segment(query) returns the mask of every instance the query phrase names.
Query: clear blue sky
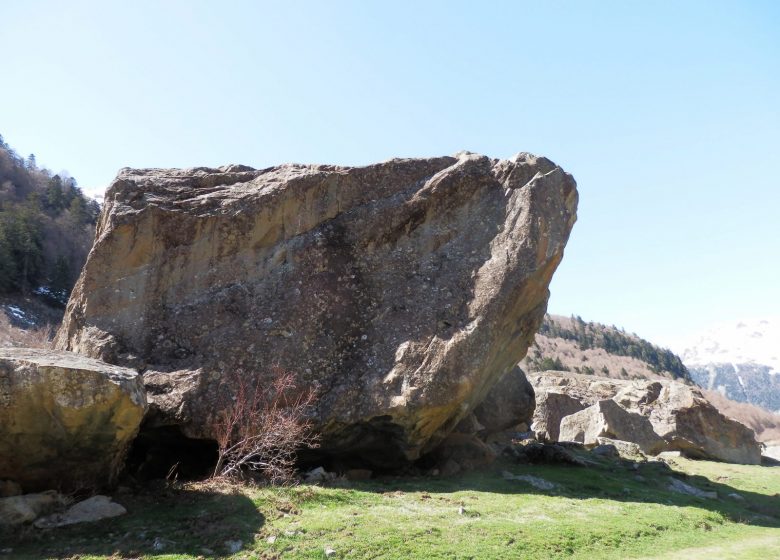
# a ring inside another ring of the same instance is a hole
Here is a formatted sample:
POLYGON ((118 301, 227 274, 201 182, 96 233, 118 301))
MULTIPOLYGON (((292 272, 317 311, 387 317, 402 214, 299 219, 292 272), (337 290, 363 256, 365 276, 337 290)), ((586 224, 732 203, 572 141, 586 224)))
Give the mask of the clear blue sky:
POLYGON ((0 133, 21 153, 35 152, 39 162, 56 171, 67 169, 89 193, 101 191, 121 167, 169 167, 242 163, 260 167, 289 161, 362 164, 397 156, 433 156, 466 149, 501 158, 526 150, 550 157, 576 176, 581 192, 580 218, 552 286, 551 311, 616 324, 664 344, 712 322, 747 316, 780 315, 780 2, 669 1, 349 2, 314 2, 1 2, 0 7, 0 133))

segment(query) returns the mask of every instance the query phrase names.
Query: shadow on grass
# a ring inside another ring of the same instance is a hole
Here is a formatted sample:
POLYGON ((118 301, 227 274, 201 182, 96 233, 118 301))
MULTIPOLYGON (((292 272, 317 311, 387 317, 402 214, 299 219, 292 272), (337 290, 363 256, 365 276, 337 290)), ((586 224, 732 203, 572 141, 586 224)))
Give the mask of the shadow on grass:
MULTIPOLYGON (((697 475, 690 475, 660 462, 634 463, 627 461, 605 462, 589 467, 580 467, 561 465, 535 465, 519 464, 501 460, 490 471, 474 472, 451 478, 388 478, 352 485, 355 489, 379 492, 428 492, 449 493, 469 490, 505 494, 528 494, 586 500, 597 499, 681 507, 695 507, 717 513, 732 522, 765 527, 780 528, 780 494, 770 495, 747 491, 697 475), (718 499, 701 498, 672 491, 668 488, 673 477, 706 492, 717 491, 718 499), (502 470, 513 474, 530 475, 555 483, 556 488, 549 491, 540 490, 523 481, 503 479, 502 470)), ((780 467, 757 467, 763 469, 772 469, 780 478, 780 467)))
POLYGON ((21 533, 6 539, 3 547, 12 548, 12 558, 72 558, 84 555, 111 556, 130 558, 162 554, 218 557, 230 555, 230 541, 241 541, 243 547, 251 545, 257 532, 264 526, 265 519, 249 498, 241 494, 215 490, 160 487, 145 488, 141 493, 120 495, 114 500, 126 507, 128 514, 117 518, 47 530, 41 530, 28 526, 21 533))

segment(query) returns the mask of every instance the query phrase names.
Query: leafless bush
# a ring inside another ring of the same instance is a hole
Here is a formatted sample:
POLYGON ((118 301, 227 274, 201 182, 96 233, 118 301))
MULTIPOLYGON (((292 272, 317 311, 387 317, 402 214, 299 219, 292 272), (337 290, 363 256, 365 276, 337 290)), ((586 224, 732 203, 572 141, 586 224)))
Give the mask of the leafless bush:
POLYGON ((8 346, 38 348, 51 348, 52 344, 52 327, 48 325, 31 329, 25 329, 17 328, 11 325, 7 317, 0 310, 0 346, 8 346))
POLYGON ((213 476, 234 477, 247 470, 259 472, 264 478, 273 484, 289 482, 294 477, 296 452, 303 447, 316 447, 317 439, 307 415, 315 400, 314 390, 300 390, 296 387, 294 374, 275 367, 269 379, 264 379, 260 376, 232 375, 220 388, 218 410, 213 426, 218 446, 218 457, 213 476))

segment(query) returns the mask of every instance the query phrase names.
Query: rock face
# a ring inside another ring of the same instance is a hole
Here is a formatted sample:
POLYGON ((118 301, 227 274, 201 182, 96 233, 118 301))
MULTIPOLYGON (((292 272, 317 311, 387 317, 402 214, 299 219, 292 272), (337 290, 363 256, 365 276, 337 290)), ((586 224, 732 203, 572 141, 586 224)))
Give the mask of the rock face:
POLYGON ((137 432, 146 409, 145 393, 139 376, 135 371, 110 365, 67 352, 18 348, 1 348, 0 353, 0 477, 16 481, 26 491, 54 488, 68 490, 103 486, 112 483, 122 465, 127 448, 137 432))
POLYGON ((515 367, 502 377, 498 382, 489 392, 486 397, 474 411, 474 415, 476 419, 486 432, 492 433, 508 429, 522 423, 530 423, 535 407, 535 396, 533 388, 528 381, 524 373, 519 367, 515 367))
POLYGON ((559 440, 579 442, 587 446, 595 446, 600 444, 599 439, 604 438, 635 442, 644 453, 656 454, 664 450, 667 443, 653 431, 653 427, 648 419, 640 414, 629 412, 612 399, 602 400, 587 408, 566 417, 561 421, 560 428, 559 440))
POLYGON ((323 434, 323 451, 359 453, 383 463, 394 458, 413 459, 434 446, 484 399, 491 387, 523 357, 545 312, 549 283, 576 217, 577 194, 574 179, 548 160, 524 153, 503 161, 463 152, 455 157, 391 161, 359 168, 290 164, 258 171, 242 166, 177 170, 122 170, 108 190, 92 252, 71 297, 56 346, 114 363, 143 369, 152 411, 149 423, 179 425, 191 437, 210 437, 215 390, 232 371, 264 383, 275 364, 298 375, 301 385, 315 387, 319 395, 315 421, 323 434))
MULTIPOLYGON (((564 394, 584 406, 592 406, 606 399, 612 399, 627 411, 640 414, 649 420, 654 432, 665 440, 669 450, 678 450, 689 456, 748 464, 759 464, 761 453, 753 431, 736 421, 721 414, 703 395, 697 387, 674 381, 658 380, 628 381, 562 372, 550 372, 530 374, 528 378, 537 394, 537 401, 543 404, 550 394, 564 394)), ((638 443, 639 434, 623 436, 606 436, 638 443)), ((538 408, 534 420, 534 427, 539 420, 550 423, 538 408)))

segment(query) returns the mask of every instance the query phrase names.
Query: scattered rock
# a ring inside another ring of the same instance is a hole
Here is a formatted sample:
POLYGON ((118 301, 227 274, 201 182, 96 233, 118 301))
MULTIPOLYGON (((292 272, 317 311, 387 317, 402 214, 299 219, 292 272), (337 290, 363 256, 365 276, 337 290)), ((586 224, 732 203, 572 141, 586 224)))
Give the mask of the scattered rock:
POLYGON ((637 413, 629 412, 611 399, 605 399, 600 401, 588 408, 564 418, 561 422, 559 438, 564 441, 573 441, 580 442, 587 446, 593 446, 598 445, 598 438, 632 441, 636 443, 644 453, 656 454, 665 448, 666 442, 654 432, 650 421, 645 417, 637 413))
POLYGON ((507 471, 503 471, 502 476, 505 480, 525 482, 537 489, 545 491, 549 491, 555 489, 558 485, 542 478, 531 475, 515 475, 507 471))
POLYGON ((119 504, 112 501, 110 497, 101 495, 96 495, 73 505, 63 513, 56 513, 39 519, 33 523, 38 528, 52 528, 86 522, 93 522, 126 514, 127 510, 119 504))
MULTIPOLYGON (((585 406, 591 406, 604 399, 612 399, 632 413, 637 413, 648 418, 655 433, 666 441, 670 450, 677 450, 690 457, 748 464, 759 464, 761 460, 760 448, 752 431, 740 423, 721 414, 704 396, 698 388, 676 381, 665 380, 649 381, 632 381, 602 378, 565 372, 548 371, 529 375, 528 379, 536 391, 538 407, 534 426, 536 430, 537 415, 540 415, 540 437, 550 430, 543 420, 545 394, 564 394, 585 406)), ((628 433, 617 438, 639 443, 644 453, 649 453, 648 448, 628 433)))
POLYGON ((127 448, 136 435, 146 408, 145 394, 140 377, 135 371, 114 366, 68 352, 20 348, 0 348, 0 477, 13 479, 27 490, 42 490, 54 487, 69 490, 104 486, 113 483, 123 464, 127 448))
POLYGON ((55 346, 120 365, 144 368, 150 401, 149 425, 178 425, 188 437, 212 438, 215 388, 231 382, 228 373, 237 372, 251 383, 267 381, 275 366, 296 373, 302 386, 322 387, 314 421, 322 436, 320 453, 357 456, 384 468, 414 460, 433 449, 526 354, 545 313, 549 284, 576 218, 577 193, 574 179, 551 161, 524 152, 504 161, 464 152, 453 157, 398 159, 358 168, 323 165, 283 165, 262 170, 239 167, 177 169, 122 169, 107 191, 95 243, 69 301, 55 346))
POLYGON ((242 550, 243 546, 243 542, 237 539, 235 540, 231 540, 225 541, 224 545, 228 553, 234 554, 242 550))
POLYGON ((324 555, 327 557, 332 557, 336 555, 336 551, 333 549, 329 547, 325 547, 324 550, 324 555))
POLYGON ((717 492, 711 491, 703 491, 680 480, 675 478, 670 478, 670 482, 668 488, 671 491, 683 494, 690 495, 700 498, 707 499, 717 499, 718 497, 717 492))
POLYGON ((274 544, 278 538, 274 535, 267 537, 266 542, 269 544, 274 544))
POLYGON ((732 499, 739 501, 745 501, 745 498, 741 495, 737 493, 729 493, 727 496, 732 499))
POLYGON ((0 526, 12 527, 33 521, 41 515, 45 514, 62 506, 67 502, 62 495, 55 491, 45 491, 47 492, 36 493, 0 498, 0 526))

